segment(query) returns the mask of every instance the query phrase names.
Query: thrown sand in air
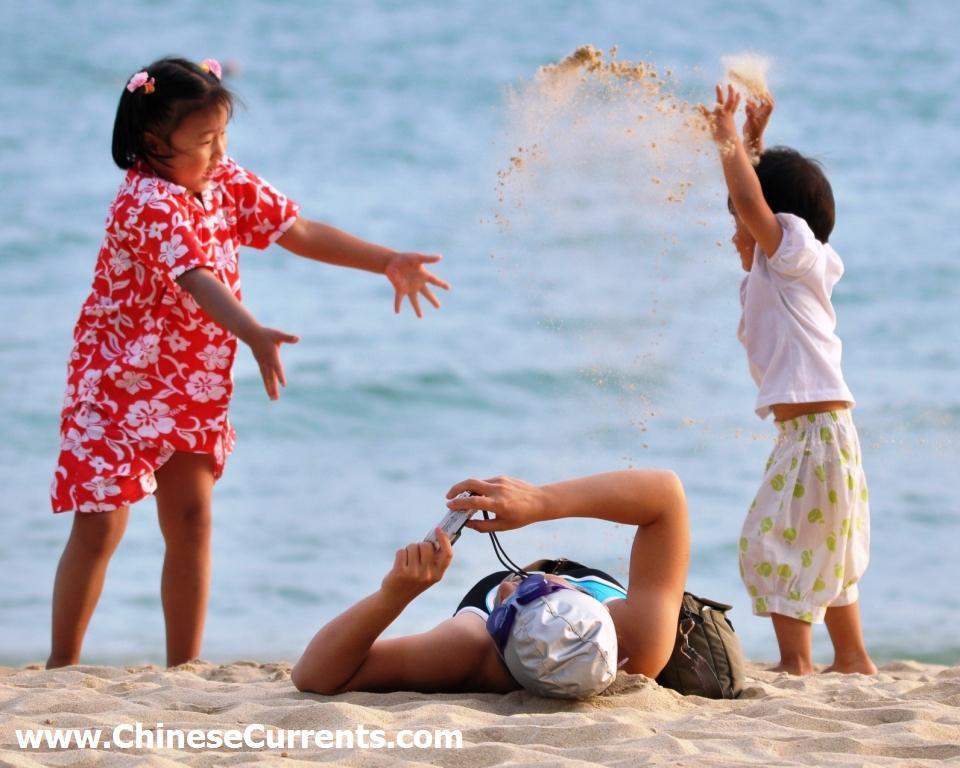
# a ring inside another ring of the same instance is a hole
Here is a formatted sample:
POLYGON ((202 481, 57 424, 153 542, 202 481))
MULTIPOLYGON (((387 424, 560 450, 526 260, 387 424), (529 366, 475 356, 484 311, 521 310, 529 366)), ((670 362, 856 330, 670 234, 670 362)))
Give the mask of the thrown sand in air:
MULTIPOLYGON (((618 60, 616 48, 605 53, 588 44, 515 86, 507 93, 504 155, 508 160, 497 174, 495 221, 499 234, 495 256, 525 293, 531 311, 545 328, 563 339, 550 354, 572 360, 582 378, 613 396, 600 398, 611 413, 598 412, 597 423, 621 424, 626 420, 641 433, 647 432, 653 417, 669 417, 711 428, 700 372, 708 364, 706 353, 688 340, 720 338, 729 331, 723 324, 729 296, 717 288, 730 278, 729 263, 740 264, 729 242, 730 226, 725 189, 709 127, 697 106, 713 100, 712 87, 697 74, 694 88, 655 63, 618 60)), ((766 59, 734 57, 726 62, 729 77, 765 91, 766 59)), ((647 449, 646 435, 638 445, 647 449)))
MULTIPOLYGON (((498 203, 512 202, 516 207, 524 206, 524 197, 538 193, 531 185, 515 178, 520 173, 536 174, 540 170, 590 166, 612 171, 611 162, 626 163, 617 175, 624 179, 624 192, 632 196, 636 186, 646 182, 666 202, 679 204, 696 181, 683 169, 691 164, 690 157, 710 150, 705 123, 692 104, 675 95, 673 74, 667 69, 662 77, 655 64, 616 60, 616 47, 609 51, 609 58, 592 46, 586 44, 558 63, 541 67, 532 80, 509 93, 508 106, 517 147, 507 167, 498 173, 498 203), (625 172, 629 169, 634 175, 628 180, 625 172)), ((503 210, 496 216, 502 227, 508 224, 503 210)))
POLYGON ((771 62, 769 58, 758 54, 750 53, 742 53, 735 55, 723 57, 722 62, 724 66, 726 79, 740 89, 744 91, 749 98, 759 98, 768 93, 767 75, 771 62))
POLYGON ((540 68, 532 78, 517 85, 507 94, 505 164, 497 174, 495 222, 501 235, 495 255, 527 294, 528 303, 543 325, 566 339, 564 354, 578 357, 579 374, 597 388, 614 394, 612 422, 627 420, 642 433, 658 409, 651 403, 673 350, 663 348, 672 334, 663 333, 676 308, 691 302, 673 293, 696 290, 701 273, 681 286, 669 279, 677 260, 702 259, 717 249, 717 239, 707 229, 708 207, 719 210, 715 150, 707 127, 694 102, 684 99, 674 73, 650 63, 617 60, 615 48, 607 53, 584 45, 558 63, 540 68))

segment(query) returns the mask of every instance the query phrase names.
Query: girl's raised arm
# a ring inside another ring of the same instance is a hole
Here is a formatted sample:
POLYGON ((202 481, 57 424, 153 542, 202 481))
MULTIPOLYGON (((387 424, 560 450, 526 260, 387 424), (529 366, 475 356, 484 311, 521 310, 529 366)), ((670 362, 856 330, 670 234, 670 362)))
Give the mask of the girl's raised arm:
POLYGON ((700 112, 707 121, 718 147, 726 183, 735 212, 768 258, 772 257, 778 249, 782 238, 782 227, 764 197, 760 183, 743 143, 736 131, 734 117, 741 98, 730 85, 725 95, 719 84, 716 88, 717 103, 712 111, 700 105, 700 112))
POLYGON ((359 269, 386 275, 395 289, 394 311, 399 312, 404 297, 408 298, 417 316, 423 317, 418 297, 423 297, 436 308, 440 308, 440 303, 431 289, 431 285, 447 290, 450 286, 447 282, 435 276, 425 268, 426 264, 438 262, 442 256, 413 253, 402 253, 361 239, 329 225, 299 217, 294 223, 277 241, 281 246, 298 255, 328 264, 359 269))

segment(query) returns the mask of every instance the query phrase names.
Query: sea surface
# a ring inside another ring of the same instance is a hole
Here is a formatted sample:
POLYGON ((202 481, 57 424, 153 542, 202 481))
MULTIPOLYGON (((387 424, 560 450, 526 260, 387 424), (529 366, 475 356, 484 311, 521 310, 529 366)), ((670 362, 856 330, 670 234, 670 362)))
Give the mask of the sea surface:
MULTIPOLYGON (((230 154, 302 204, 304 214, 393 247, 444 255, 436 271, 453 284, 440 312, 395 315, 386 279, 303 261, 278 248, 241 255, 245 302, 262 322, 300 334, 301 343, 283 349, 289 385, 275 404, 267 401, 249 351, 240 350, 231 414, 240 440, 215 491, 214 574, 203 654, 208 660, 295 659, 318 626, 377 587, 397 548, 421 538, 442 515, 447 487, 466 477, 508 474, 539 483, 630 466, 672 467, 685 482, 693 531, 690 590, 735 605, 731 617, 751 659, 776 658, 770 621, 753 617, 737 572, 736 541, 775 433, 753 413, 755 389, 736 335, 740 273, 719 165, 696 141, 654 148, 611 136, 604 114, 631 109, 602 87, 592 108, 576 100, 557 112, 539 113, 529 93, 538 69, 587 44, 672 71, 672 92, 686 103, 710 100, 725 56, 749 50, 772 58, 769 82, 778 102, 767 137, 821 159, 839 204, 832 243, 847 265, 834 297, 872 497, 872 561, 862 583, 862 617, 873 656, 960 664, 960 238, 960 53, 955 42, 960 6, 952 2, 608 2, 126 2, 2 2, 0 49, 0 664, 42 661, 49 650, 50 587, 72 519, 50 513, 48 489, 58 449, 58 416, 73 325, 89 286, 107 207, 122 177, 108 154, 114 110, 126 78, 150 61, 169 52, 230 63, 230 84, 244 101, 230 128, 230 154), (658 176, 692 184, 688 197, 670 201, 650 184, 658 176), (518 169, 509 159, 539 140, 543 161, 518 169)), ((84 660, 114 663, 164 660, 159 581, 163 550, 152 499, 135 506, 86 639, 84 660)), ((625 579, 632 529, 593 521, 562 521, 502 535, 503 545, 519 563, 556 554, 589 561, 625 579)), ((467 587, 497 565, 486 536, 466 534, 445 580, 415 601, 389 632, 415 632, 448 616, 467 587)), ((832 659, 823 628, 815 632, 817 660, 832 659)))

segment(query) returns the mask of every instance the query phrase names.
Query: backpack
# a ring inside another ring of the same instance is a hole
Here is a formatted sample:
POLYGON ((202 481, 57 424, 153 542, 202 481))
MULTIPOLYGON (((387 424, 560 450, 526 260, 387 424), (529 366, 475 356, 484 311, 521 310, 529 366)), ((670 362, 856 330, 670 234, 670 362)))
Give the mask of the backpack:
POLYGON ((670 659, 656 679, 657 683, 685 695, 696 695, 717 699, 734 699, 742 692, 744 681, 744 665, 740 643, 726 614, 732 606, 696 596, 685 591, 680 611, 676 642, 670 659))
MULTIPOLYGON (((741 645, 726 614, 733 606, 696 596, 685 591, 682 601, 674 650, 667 664, 656 679, 657 683, 685 695, 697 695, 709 698, 726 699, 736 698, 742 690, 744 682, 744 667, 741 645)), ((575 561, 560 558, 538 560, 526 566, 524 571, 539 571, 561 575, 579 573, 578 569, 595 573, 619 585, 615 578, 601 571, 590 569, 575 561)))

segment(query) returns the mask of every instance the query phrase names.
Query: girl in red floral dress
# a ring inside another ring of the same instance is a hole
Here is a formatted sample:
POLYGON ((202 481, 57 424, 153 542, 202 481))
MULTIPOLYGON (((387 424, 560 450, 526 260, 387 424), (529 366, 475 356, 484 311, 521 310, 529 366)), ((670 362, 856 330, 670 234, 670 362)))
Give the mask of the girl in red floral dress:
POLYGON ((299 206, 226 155, 226 127, 232 112, 232 94, 222 83, 219 63, 209 59, 200 64, 166 57, 134 75, 122 91, 114 127, 112 158, 127 174, 110 208, 92 287, 76 325, 61 420, 61 450, 51 491, 54 512, 74 511, 72 530, 58 567, 53 596, 52 648, 47 667, 78 663, 85 632, 101 592, 108 563, 126 527, 129 505, 154 493, 166 549, 161 584, 169 666, 199 655, 210 579, 211 494, 236 438, 226 414, 233 388, 232 369, 238 339, 250 347, 271 400, 286 383, 279 347, 299 340, 292 334, 263 326, 242 306, 237 255, 240 245, 262 249, 275 242, 297 255, 327 263, 385 274, 395 288, 394 310, 406 296, 420 317, 419 296, 440 307, 430 286, 449 287, 424 267, 441 257, 391 251, 299 215, 299 206))

